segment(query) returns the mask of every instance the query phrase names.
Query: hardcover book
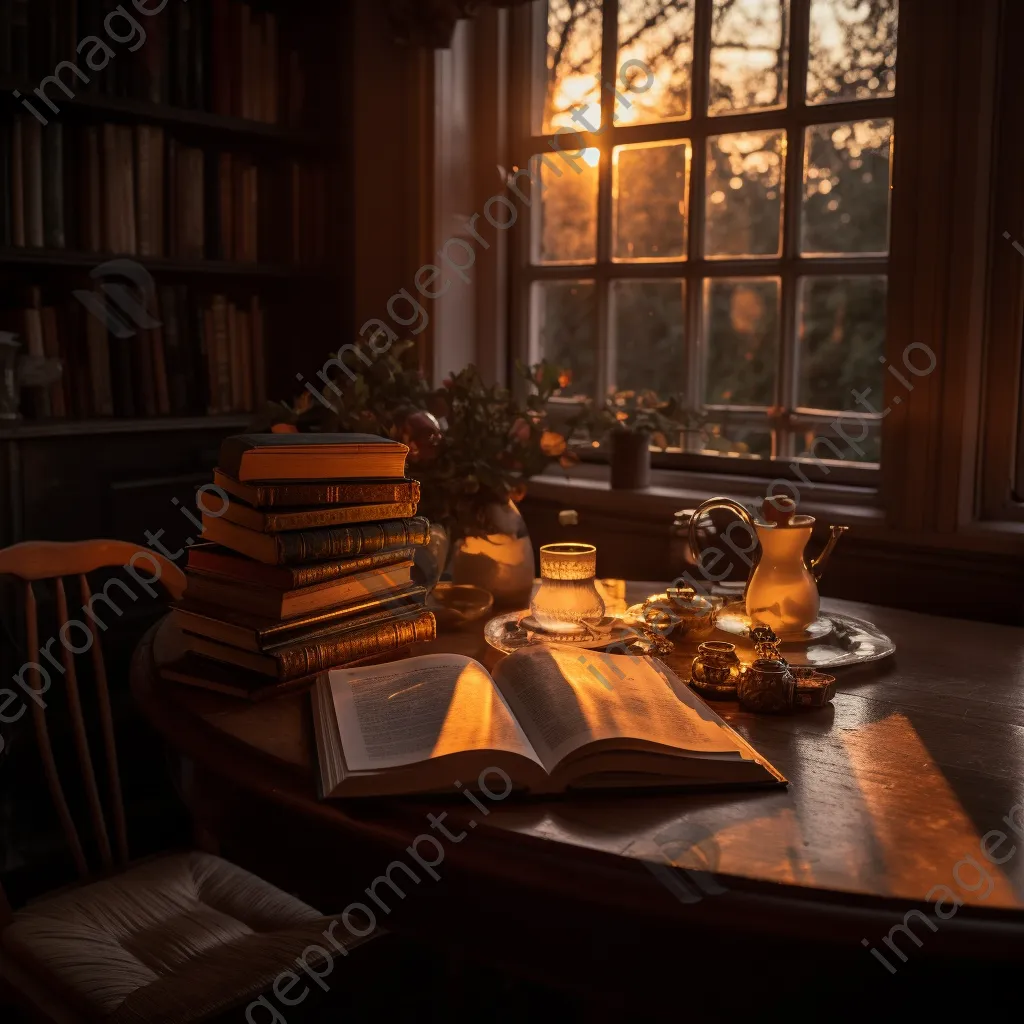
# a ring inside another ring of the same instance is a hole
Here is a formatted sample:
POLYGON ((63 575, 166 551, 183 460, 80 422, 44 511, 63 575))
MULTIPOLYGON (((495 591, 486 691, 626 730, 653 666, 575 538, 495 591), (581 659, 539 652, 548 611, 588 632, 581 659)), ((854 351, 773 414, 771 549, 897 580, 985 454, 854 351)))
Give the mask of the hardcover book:
POLYGON ((417 480, 379 481, 374 480, 312 483, 286 483, 242 484, 219 468, 214 473, 214 483, 228 493, 254 508, 296 507, 394 503, 418 504, 420 498, 420 486, 417 480))
MULTIPOLYGON (((271 683, 262 675, 246 671, 237 667, 189 652, 183 652, 179 657, 160 666, 160 674, 163 679, 185 685, 204 689, 255 702, 261 702, 308 689, 317 675, 287 681, 282 683, 271 683)), ((401 648, 351 663, 355 665, 370 665, 395 660, 409 655, 409 648, 401 648)))
POLYGON ((373 435, 332 433, 322 434, 271 433, 240 435, 227 438, 222 444, 220 454, 220 468, 240 482, 317 481, 332 481, 350 479, 405 479, 405 459, 409 450, 406 445, 373 435))
POLYGON ((657 659, 602 654, 573 648, 530 646, 505 658, 491 676, 477 661, 457 655, 428 655, 378 667, 328 671, 318 678, 311 693, 322 798, 453 792, 458 780, 489 778, 489 786, 545 794, 577 789, 654 789, 720 786, 776 786, 787 780, 657 659))
POLYGON ((187 570, 186 600, 263 616, 285 620, 364 600, 386 592, 395 592, 412 584, 413 565, 411 561, 387 568, 374 570, 296 589, 282 590, 261 587, 194 570, 187 570))
POLYGON ((429 522, 421 517, 276 534, 260 533, 227 521, 223 518, 203 513, 203 538, 270 565, 287 565, 349 558, 407 547, 425 546, 429 541, 429 522))
POLYGON ((339 607, 284 621, 192 602, 172 608, 171 619, 178 629, 250 652, 263 652, 301 642, 308 643, 331 634, 339 635, 344 631, 359 631, 381 622, 417 613, 422 610, 427 590, 420 586, 409 586, 399 591, 373 596, 339 607))
POLYGON ((333 507, 317 506, 310 508, 282 508, 271 511, 265 511, 253 508, 238 500, 231 500, 219 515, 226 520, 260 533, 275 533, 395 519, 412 518, 416 512, 416 505, 407 502, 346 505, 333 507))
POLYGON ((372 570, 387 568, 414 559, 415 548, 403 547, 349 559, 320 562, 308 565, 276 566, 257 562, 215 544, 201 544, 189 549, 188 568, 214 574, 231 579, 279 590, 297 589, 372 570))
POLYGON ((184 649, 211 659, 231 664, 266 677, 275 682, 291 681, 358 660, 383 654, 392 650, 436 639, 436 625, 432 613, 421 610, 418 614, 390 619, 361 630, 342 629, 313 640, 275 648, 264 653, 254 653, 185 632, 182 636, 184 649))

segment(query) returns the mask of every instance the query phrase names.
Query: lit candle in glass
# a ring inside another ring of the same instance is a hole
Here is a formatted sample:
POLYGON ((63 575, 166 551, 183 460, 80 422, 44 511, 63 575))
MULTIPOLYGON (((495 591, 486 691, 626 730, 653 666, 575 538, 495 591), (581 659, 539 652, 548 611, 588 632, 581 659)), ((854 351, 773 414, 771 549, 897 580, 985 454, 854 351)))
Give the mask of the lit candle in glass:
POLYGON ((604 617, 605 605, 596 585, 596 549, 593 545, 577 543, 558 543, 542 546, 540 550, 541 583, 530 605, 531 614, 541 628, 550 632, 561 633, 579 632, 581 626, 596 623, 604 617))

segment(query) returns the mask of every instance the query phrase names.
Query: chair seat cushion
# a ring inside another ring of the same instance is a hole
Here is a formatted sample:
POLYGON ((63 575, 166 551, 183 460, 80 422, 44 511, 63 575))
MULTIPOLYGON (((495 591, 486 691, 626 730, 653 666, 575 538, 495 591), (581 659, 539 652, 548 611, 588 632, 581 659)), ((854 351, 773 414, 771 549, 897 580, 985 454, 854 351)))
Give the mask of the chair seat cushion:
MULTIPOLYGON (((0 936, 0 947, 25 968, 58 988, 90 1017, 119 1024, 177 1024, 237 1005, 267 989, 282 971, 290 968, 310 944, 336 952, 323 937, 331 922, 312 908, 257 877, 221 859, 199 852, 156 858, 112 878, 46 898, 19 911, 0 936)), ((348 948, 359 943, 341 927, 332 934, 348 948)))

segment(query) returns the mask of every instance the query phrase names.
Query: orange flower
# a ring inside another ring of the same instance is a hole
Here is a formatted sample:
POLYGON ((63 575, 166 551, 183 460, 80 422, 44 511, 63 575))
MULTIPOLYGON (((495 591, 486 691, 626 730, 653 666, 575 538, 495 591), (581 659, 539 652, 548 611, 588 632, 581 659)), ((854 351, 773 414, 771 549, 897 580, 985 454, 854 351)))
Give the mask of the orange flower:
POLYGON ((556 432, 552 431, 544 431, 541 436, 540 441, 540 446, 543 453, 550 457, 557 457, 563 454, 567 447, 565 438, 556 432))
POLYGON ((271 428, 271 432, 276 433, 299 433, 298 428, 295 424, 281 423, 276 423, 271 428))

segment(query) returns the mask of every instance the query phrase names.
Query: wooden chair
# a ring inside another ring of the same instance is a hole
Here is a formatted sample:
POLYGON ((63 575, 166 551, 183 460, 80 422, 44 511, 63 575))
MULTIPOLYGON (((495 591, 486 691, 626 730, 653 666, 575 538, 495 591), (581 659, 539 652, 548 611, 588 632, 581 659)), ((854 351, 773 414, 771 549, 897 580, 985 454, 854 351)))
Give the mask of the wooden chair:
MULTIPOLYGON (((134 865, 130 862, 105 664, 89 611, 94 605, 86 574, 104 568, 125 568, 124 582, 137 595, 158 580, 174 598, 183 594, 186 579, 179 568, 159 554, 123 541, 100 540, 75 543, 28 542, 0 550, 0 573, 23 582, 28 657, 45 661, 45 653, 58 641, 62 670, 48 660, 50 685, 43 685, 39 662, 20 673, 31 680, 23 702, 31 711, 47 784, 81 880, 77 886, 44 897, 13 913, 0 886, 0 977, 23 1003, 48 1020, 117 1024, 179 1024, 206 1020, 267 994, 283 970, 295 969, 297 959, 312 945, 335 957, 341 953, 323 938, 333 922, 299 900, 222 859, 198 852, 164 856, 134 865), (75 750, 102 870, 97 880, 92 874, 61 783, 51 741, 43 695, 57 693, 61 682, 66 695, 75 750), (106 765, 106 781, 114 835, 108 831, 83 713, 73 651, 91 656, 106 765), (61 637, 40 647, 36 597, 31 584, 53 579, 61 637), (70 619, 63 576, 78 576, 84 613, 70 619)), ((349 950, 361 942, 340 928, 329 932, 349 950)), ((0 690, 0 708, 9 718, 19 713, 0 690)), ((112 589, 111 596, 127 596, 122 589, 112 589)))

